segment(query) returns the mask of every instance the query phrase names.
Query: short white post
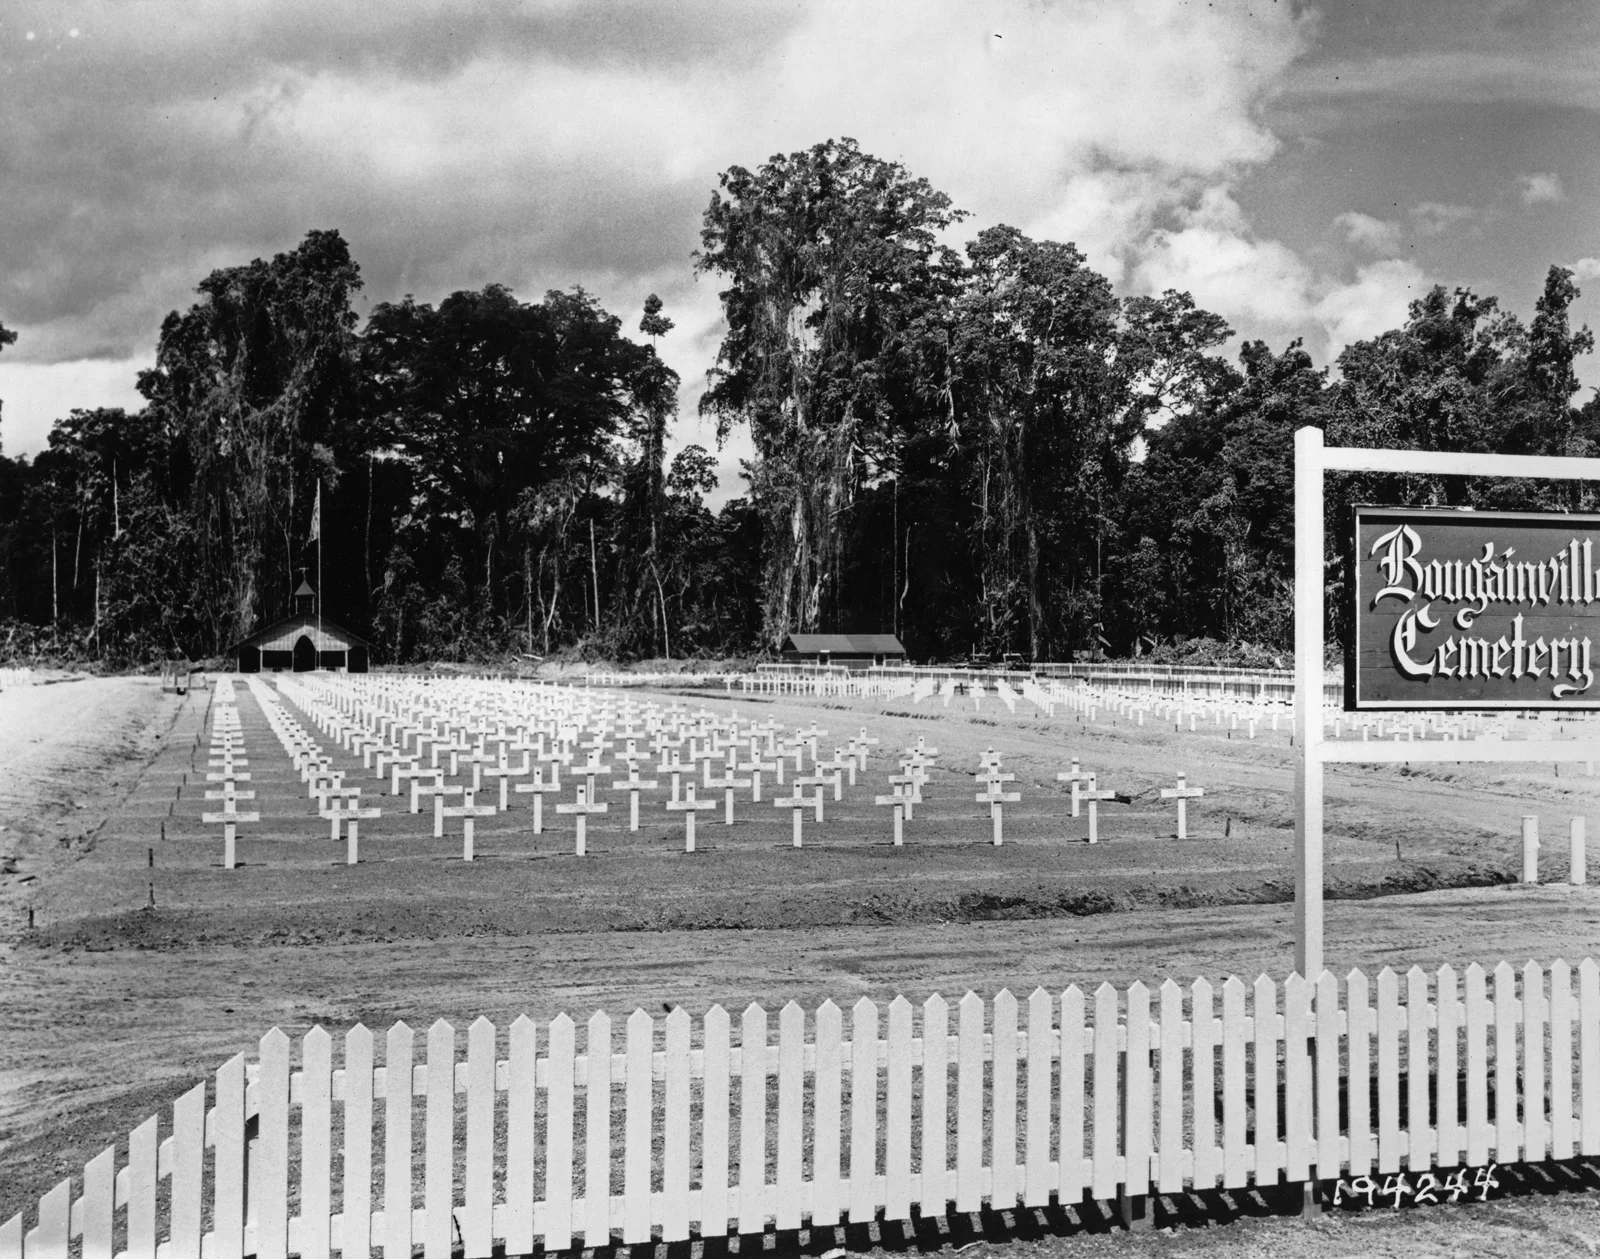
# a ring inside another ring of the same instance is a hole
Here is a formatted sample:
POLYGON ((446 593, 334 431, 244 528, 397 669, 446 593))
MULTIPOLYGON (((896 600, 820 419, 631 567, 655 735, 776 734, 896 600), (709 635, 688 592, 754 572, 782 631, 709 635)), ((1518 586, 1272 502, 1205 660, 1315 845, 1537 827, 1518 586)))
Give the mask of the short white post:
POLYGON ((1522 831, 1523 865, 1522 882, 1529 885, 1538 883, 1538 820, 1536 816, 1526 815, 1522 817, 1522 831))
POLYGON ((1586 884, 1586 819, 1581 816, 1570 819, 1570 859, 1569 880, 1572 885, 1579 886, 1586 884))

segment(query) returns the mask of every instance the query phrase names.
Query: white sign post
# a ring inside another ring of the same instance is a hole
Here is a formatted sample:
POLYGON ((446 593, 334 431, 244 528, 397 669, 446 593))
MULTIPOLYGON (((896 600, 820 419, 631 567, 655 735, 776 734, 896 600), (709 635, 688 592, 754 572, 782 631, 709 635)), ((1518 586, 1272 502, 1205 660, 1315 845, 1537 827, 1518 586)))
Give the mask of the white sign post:
POLYGON ((1301 752, 1295 771, 1296 857, 1296 972, 1314 983, 1324 969, 1323 894, 1323 766, 1331 762, 1529 762, 1588 761, 1600 757, 1600 739, 1415 742, 1323 741, 1324 636, 1324 473, 1336 471, 1600 481, 1600 459, 1325 447, 1321 429, 1305 426, 1295 434, 1295 641, 1296 663, 1295 726, 1301 752))

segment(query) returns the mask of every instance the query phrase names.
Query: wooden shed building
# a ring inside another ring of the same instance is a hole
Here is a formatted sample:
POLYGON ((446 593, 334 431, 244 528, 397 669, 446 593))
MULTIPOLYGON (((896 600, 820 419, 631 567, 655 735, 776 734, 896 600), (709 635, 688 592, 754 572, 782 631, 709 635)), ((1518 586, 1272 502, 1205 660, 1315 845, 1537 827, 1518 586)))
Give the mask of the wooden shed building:
POLYGON ((368 671, 369 645, 367 641, 324 617, 320 622, 314 614, 302 612, 260 630, 235 645, 231 650, 238 672, 288 671, 305 672, 322 669, 362 673, 368 671))
POLYGON ((803 664, 840 665, 860 670, 873 666, 905 664, 906 652, 896 635, 890 634, 791 634, 786 637, 781 647, 781 658, 786 663, 803 664))

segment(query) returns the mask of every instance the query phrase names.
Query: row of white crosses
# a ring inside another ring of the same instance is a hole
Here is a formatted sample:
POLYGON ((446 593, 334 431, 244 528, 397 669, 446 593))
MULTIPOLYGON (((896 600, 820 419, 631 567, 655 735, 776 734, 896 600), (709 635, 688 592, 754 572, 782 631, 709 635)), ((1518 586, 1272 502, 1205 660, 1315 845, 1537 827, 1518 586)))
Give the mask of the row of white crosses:
POLYGON ((465 824, 493 809, 473 805, 467 788, 445 784, 439 754, 449 751, 454 769, 464 754, 473 765, 475 785, 481 773, 498 777, 502 804, 508 803, 508 779, 530 776, 509 790, 533 796, 533 833, 543 830, 543 795, 559 793, 561 767, 584 780, 572 802, 557 804, 557 812, 574 816, 576 851, 586 853, 586 818, 609 810, 598 798, 599 780, 613 769, 604 758, 614 741, 627 743, 615 756, 627 764, 627 776, 612 778, 611 789, 629 794, 629 830, 638 830, 638 795, 659 787, 660 779, 640 776, 639 762, 658 755, 657 773, 671 777, 673 791, 666 810, 685 815, 685 848, 693 852, 695 818, 716 808, 715 800, 700 797, 694 779, 698 767, 703 789, 723 792, 724 823, 733 824, 736 790, 750 788, 753 802, 761 803, 761 774, 770 772, 782 785, 789 757, 797 770, 792 796, 773 803, 796 812, 809 807, 821 821, 825 788, 830 781, 839 800, 846 775, 852 785, 872 743, 865 733, 824 761, 818 745, 825 732, 814 723, 788 740, 780 737, 777 724, 714 718, 710 713, 623 702, 569 689, 534 688, 532 705, 505 704, 509 687, 484 695, 475 719, 453 706, 443 716, 414 692, 403 697, 392 687, 369 688, 363 698, 328 684, 315 696, 296 682, 294 690, 324 728, 338 731, 343 741, 382 773, 387 766, 397 791, 400 778, 410 779, 414 812, 423 796, 433 796, 437 835, 445 817, 462 816, 465 824), (402 743, 415 736, 419 750, 386 753, 382 744, 398 735, 402 743), (461 791, 464 805, 445 809, 441 796, 461 791), (420 765, 422 743, 431 743, 432 766, 420 765), (486 736, 499 743, 498 753, 485 752, 486 736), (509 762, 508 750, 521 755, 521 766, 509 762), (402 720, 394 716, 400 706, 413 710, 402 720), (476 720, 476 746, 466 738, 476 720), (808 751, 813 773, 803 774, 808 751), (802 787, 815 790, 810 800, 801 795, 802 787))
POLYGON ((330 840, 336 844, 343 834, 346 845, 346 865, 359 863, 359 822, 381 817, 381 809, 361 804, 361 787, 345 784, 343 772, 332 769, 332 762, 317 742, 292 715, 287 712, 269 686, 258 678, 251 678, 252 689, 271 728, 306 786, 308 798, 315 802, 317 815, 330 822, 330 840))
POLYGON ((224 869, 236 868, 237 828, 239 824, 259 822, 259 811, 240 811, 237 806, 240 800, 254 800, 254 790, 239 791, 237 783, 250 781, 250 776, 232 680, 224 678, 218 683, 213 693, 212 706, 213 714, 210 753, 205 777, 208 784, 217 783, 216 787, 208 786, 204 793, 206 800, 221 800, 221 809, 202 813, 202 822, 208 825, 221 824, 224 829, 224 869))

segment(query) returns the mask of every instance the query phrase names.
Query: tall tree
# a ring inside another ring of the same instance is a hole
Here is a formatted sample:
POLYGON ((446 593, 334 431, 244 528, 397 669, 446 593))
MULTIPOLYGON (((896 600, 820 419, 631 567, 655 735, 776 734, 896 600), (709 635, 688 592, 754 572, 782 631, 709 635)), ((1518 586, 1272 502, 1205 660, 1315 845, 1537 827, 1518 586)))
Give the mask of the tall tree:
POLYGON ((618 441, 627 434, 646 387, 655 389, 654 405, 671 411, 671 382, 660 375, 654 353, 622 336, 620 322, 581 290, 548 293, 541 303, 521 303, 505 286, 491 285, 481 291, 454 292, 436 307, 410 299, 375 306, 363 335, 362 364, 369 383, 369 405, 388 427, 396 447, 410 462, 427 499, 430 527, 454 534, 465 583, 488 613, 514 615, 511 584, 500 578, 530 574, 538 589, 523 589, 523 615, 531 620, 533 602, 541 598, 543 575, 532 571, 531 550, 563 544, 580 500, 613 477, 619 461, 618 441))
POLYGON ((355 418, 355 393, 352 363, 356 318, 350 302, 361 286, 358 268, 338 231, 312 231, 294 250, 242 266, 216 270, 197 287, 202 299, 183 314, 170 313, 162 325, 155 366, 138 377, 153 423, 185 451, 192 471, 190 508, 202 540, 195 594, 209 624, 209 650, 219 651, 262 619, 287 612, 312 506, 311 488, 318 471, 337 471, 324 454, 355 418))
POLYGON ((963 217, 945 195, 899 166, 864 153, 846 137, 771 160, 754 172, 735 166, 723 173, 704 218, 697 268, 728 280, 720 295, 728 328, 700 408, 718 418, 720 438, 736 423, 748 423, 757 455, 750 469, 752 498, 762 517, 768 548, 764 581, 764 637, 773 647, 790 631, 818 626, 825 592, 837 578, 842 516, 874 460, 882 462, 901 412, 923 405, 912 341, 929 306, 948 299, 959 272, 959 258, 938 240, 938 233, 963 217))

